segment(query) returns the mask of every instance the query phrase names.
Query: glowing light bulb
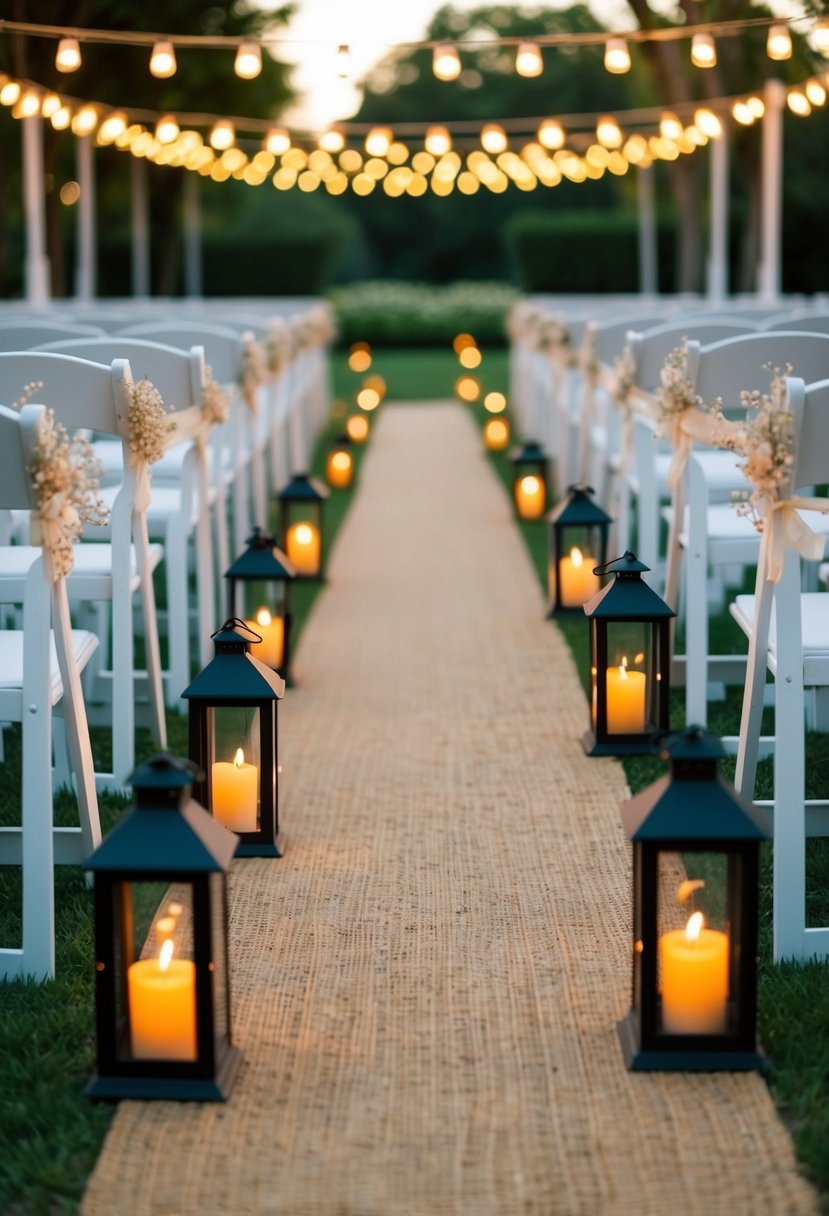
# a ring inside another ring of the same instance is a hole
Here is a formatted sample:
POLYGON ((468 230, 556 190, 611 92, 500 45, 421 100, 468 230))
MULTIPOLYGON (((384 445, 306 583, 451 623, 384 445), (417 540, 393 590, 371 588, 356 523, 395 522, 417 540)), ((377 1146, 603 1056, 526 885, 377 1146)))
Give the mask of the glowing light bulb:
POLYGON ((291 139, 289 133, 283 128, 276 127, 270 130, 264 140, 264 148, 273 155, 281 155, 287 151, 291 146, 291 139))
POLYGON ((756 119, 763 117, 765 110, 765 104, 762 98, 758 96, 752 96, 747 99, 746 104, 756 119))
POLYGON ((787 104, 791 112, 796 115, 804 117, 810 115, 812 107, 809 100, 805 93, 801 89, 793 88, 788 91, 787 98, 787 104))
POLYGON ((712 35, 708 33, 697 33, 692 37, 691 52, 691 60, 694 65, 700 68, 713 68, 717 62, 716 46, 712 35))
POLYGON ((546 119, 541 124, 537 133, 539 142, 544 147, 550 150, 556 150, 563 147, 565 140, 565 134, 562 126, 556 119, 546 119))
MULTIPOLYGON (((233 146, 235 139, 235 130, 233 125, 229 120, 223 119, 219 119, 214 125, 210 133, 209 141, 212 147, 217 150, 226 150, 233 146)), ((274 151, 269 146, 268 151, 274 151)))
POLYGON ((102 121, 98 131, 98 141, 102 144, 108 144, 114 142, 127 128, 127 117, 123 111, 112 111, 102 121))
POLYGON ((700 108, 695 111, 694 118, 694 123, 698 130, 710 139, 715 139, 721 137, 722 133, 722 125, 718 115, 711 110, 706 108, 700 108))
POLYGON ((27 89, 22 93, 14 107, 12 113, 14 118, 23 118, 32 117, 39 114, 41 109, 41 102, 40 95, 35 89, 27 89))
POLYGON ((180 129, 176 118, 172 115, 165 115, 160 118, 157 123, 155 128, 154 135, 155 139, 162 144, 167 144, 171 143, 178 137, 180 129))
POLYGON ((612 116, 604 116, 598 120, 596 128, 596 136, 599 144, 606 148, 616 148, 620 147, 623 141, 622 134, 617 121, 612 116))
POLYGON ((431 126, 427 130, 424 140, 424 149, 432 155, 437 157, 442 156, 451 150, 452 143, 449 131, 444 126, 431 126))
POLYGON ((352 73, 352 58, 350 48, 348 44, 342 44, 338 46, 335 58, 335 69, 337 76, 341 79, 348 79, 352 73))
POLYGON ((790 58, 792 54, 792 44, 790 32, 787 25, 780 23, 776 23, 769 27, 766 48, 767 55, 771 60, 780 61, 790 58))
POLYGON ((527 41, 519 44, 516 54, 515 68, 518 75, 527 78, 537 77, 543 72, 543 61, 540 49, 537 44, 527 41))
POLYGON ((732 108, 732 115, 735 120, 742 125, 747 126, 751 125, 755 122, 755 117, 751 109, 746 102, 740 101, 736 101, 732 108))
POLYGON ((375 127, 368 132, 365 142, 365 148, 369 156, 378 157, 384 156, 390 147, 393 137, 393 133, 390 127, 375 127))
POLYGON ((623 74, 629 71, 631 67, 631 60, 626 38, 609 38, 605 45, 604 66, 607 71, 613 74, 623 74))
POLYGON ((506 150, 508 142, 506 134, 503 128, 497 124, 491 123, 485 125, 482 129, 480 139, 481 144, 485 151, 492 154, 496 154, 506 150))
POLYGON ((14 106, 17 102, 21 93, 21 89, 20 84, 16 81, 6 81, 0 88, 0 104, 7 106, 14 106))
POLYGON ((451 43, 442 43, 435 46, 433 53, 433 73, 438 80, 445 81, 451 81, 457 79, 461 72, 461 61, 456 49, 451 43))
POLYGON ((71 128, 73 133, 79 136, 84 136, 92 134, 97 126, 98 120, 98 114, 94 105, 83 105, 75 114, 71 121, 71 128))
POLYGON ((57 93, 48 93, 42 98, 41 109, 41 115, 45 118, 51 118, 54 113, 60 108, 62 104, 61 99, 57 93))
POLYGON ((156 78, 165 79, 171 77, 176 73, 177 65, 173 44, 168 41, 157 41, 153 47, 149 64, 150 73, 156 78))
POLYGON ((234 71, 237 76, 243 79, 254 79, 262 72, 262 58, 260 44, 251 40, 246 40, 241 42, 237 50, 234 63, 234 71))
MULTIPOLYGON (((72 112, 69 106, 62 104, 50 117, 51 124, 55 130, 66 130, 70 125, 72 117, 72 112)), ((0 92, 0 101, 2 101, 2 92, 0 92)))
POLYGON ((810 103, 816 107, 820 107, 825 104, 827 96, 826 89, 819 81, 813 79, 806 82, 805 89, 805 93, 810 103))
POLYGON ((816 22, 812 30, 812 45, 817 52, 825 56, 829 56, 829 17, 821 17, 816 22))
POLYGON ((672 112, 666 111, 662 114, 660 121, 660 133, 663 138, 677 140, 682 136, 684 128, 682 123, 678 117, 672 112))
POLYGON ((321 134, 318 141, 319 148, 329 153, 338 153, 345 147, 345 136, 342 131, 335 128, 330 128, 321 134))
POLYGON ((64 38, 59 41, 55 59, 55 68, 62 73, 70 73, 79 69, 82 61, 78 40, 74 38, 64 38))

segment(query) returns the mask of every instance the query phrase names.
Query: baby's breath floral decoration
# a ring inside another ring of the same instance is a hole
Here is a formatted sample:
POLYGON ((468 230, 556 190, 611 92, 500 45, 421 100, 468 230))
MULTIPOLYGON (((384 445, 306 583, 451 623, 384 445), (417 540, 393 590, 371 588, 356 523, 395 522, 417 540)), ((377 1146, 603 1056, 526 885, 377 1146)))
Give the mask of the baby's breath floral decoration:
POLYGON ((205 379, 202 391, 201 406, 204 421, 208 428, 213 425, 220 425, 226 422, 229 416, 229 400, 227 394, 213 376, 211 366, 205 365, 205 379))
POLYGON ((285 368, 290 361, 292 345, 291 337, 287 327, 282 321, 277 319, 272 322, 269 332, 266 347, 267 367, 272 376, 276 376, 285 368))
POLYGON ((671 441, 674 451, 667 478, 668 488, 672 493, 678 489, 689 457, 694 438, 714 442, 707 432, 711 424, 710 415, 721 416, 721 404, 719 400, 707 404, 697 393, 688 376, 688 359, 687 338, 681 345, 673 349, 666 358, 660 373, 660 381, 656 395, 657 435, 671 441), (701 425, 692 425, 696 414, 710 416, 701 420, 701 425))
POLYGON ((31 543, 43 546, 47 570, 52 581, 69 574, 73 566, 73 545, 80 537, 86 524, 103 525, 106 521, 106 510, 99 494, 99 478, 102 471, 87 440, 77 435, 70 436, 62 425, 55 422, 53 410, 47 409, 40 422, 38 438, 29 467, 36 499, 30 522, 31 543))
POLYGON ((20 411, 43 386, 43 381, 31 381, 24 386, 18 398, 10 404, 9 409, 20 411))
POLYGON ((770 374, 770 389, 767 394, 752 389, 741 392, 741 403, 747 414, 746 419, 732 426, 723 445, 742 455, 738 466, 752 486, 752 490, 736 491, 733 495, 738 513, 750 518, 759 532, 769 534, 767 544, 767 570, 769 578, 777 582, 780 576, 787 544, 809 560, 818 561, 824 556, 825 537, 813 532, 798 513, 803 510, 816 510, 826 515, 829 510, 826 499, 805 499, 790 496, 794 461, 794 418, 789 407, 785 379, 794 369, 789 363, 784 370, 769 364, 764 367, 770 374))
POLYGON ((630 404, 630 397, 636 382, 636 360, 631 346, 626 346, 622 354, 615 358, 613 368, 611 390, 615 401, 620 408, 628 408, 630 404))
POLYGON ((251 413, 255 414, 257 410, 257 390, 266 378, 267 364, 265 352, 262 346, 251 332, 244 336, 242 358, 239 373, 239 382, 243 397, 251 413))
POLYGON ((135 506, 142 511, 150 504, 150 483, 149 466, 161 459, 166 449, 170 435, 175 429, 175 422, 168 417, 160 392, 147 377, 130 386, 130 401, 128 409, 128 435, 129 463, 135 470, 136 487, 135 492, 135 506))

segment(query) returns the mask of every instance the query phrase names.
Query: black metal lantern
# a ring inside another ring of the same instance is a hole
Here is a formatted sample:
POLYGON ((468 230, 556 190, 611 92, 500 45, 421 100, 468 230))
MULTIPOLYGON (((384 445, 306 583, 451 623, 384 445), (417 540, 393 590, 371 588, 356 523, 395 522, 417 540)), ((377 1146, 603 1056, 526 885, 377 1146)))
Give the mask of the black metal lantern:
POLYGON ((633 975, 631 1012, 617 1027, 627 1067, 633 1070, 751 1070, 764 1064, 756 1038, 759 845, 770 837, 766 814, 741 796, 716 773, 717 761, 726 754, 719 740, 694 725, 666 742, 663 756, 670 760, 670 772, 622 806, 622 822, 633 847, 633 975))
POLYGON ((232 1042, 228 948, 227 873, 238 839, 218 825, 190 795, 198 771, 187 761, 160 754, 136 770, 131 778, 136 802, 85 863, 95 876, 97 1072, 85 1090, 93 1098, 225 1100, 242 1057, 232 1042))
POLYGON ((214 818, 240 837, 237 856, 281 857, 283 851, 279 825, 279 777, 277 731, 277 704, 284 694, 285 683, 272 669, 253 657, 248 648, 258 636, 241 621, 229 619, 214 636, 215 656, 181 695, 189 701, 189 759, 201 770, 194 794, 214 818))
POLYGON ((670 621, 676 614, 640 576, 649 569, 629 551, 622 557, 595 569, 596 575, 615 574, 613 581, 582 606, 590 624, 591 726, 583 740, 587 754, 600 756, 650 753, 652 736, 656 731, 667 732, 669 725, 670 664, 670 621))
POLYGON ((295 570, 284 553, 277 548, 275 539, 255 527, 247 542, 248 548, 232 564, 225 573, 228 590, 228 617, 233 618, 242 617, 248 629, 262 637, 253 652, 255 657, 287 679, 290 665, 290 648, 291 616, 289 605, 290 586, 295 577, 295 570))
POLYGON ((335 441, 326 458, 326 478, 330 487, 337 489, 346 489, 351 485, 354 471, 354 462, 351 447, 351 437, 347 434, 341 434, 335 441))
POLYGON ((584 603, 595 596, 601 588, 600 576, 594 573, 596 567, 605 565, 607 558, 608 531, 612 520, 591 497, 594 492, 591 487, 575 485, 568 487, 567 497, 548 515, 548 546, 549 618, 582 614, 584 603))
POLYGON ((514 470, 513 494, 517 513, 521 519, 530 520, 541 519, 545 513, 547 497, 547 455, 537 442, 529 440, 520 448, 514 449, 509 458, 514 470))
POLYGON ((279 495, 281 530, 281 547, 294 568, 297 580, 321 580, 324 576, 325 560, 323 530, 323 504, 330 494, 328 488, 316 479, 307 474, 296 474, 279 495))

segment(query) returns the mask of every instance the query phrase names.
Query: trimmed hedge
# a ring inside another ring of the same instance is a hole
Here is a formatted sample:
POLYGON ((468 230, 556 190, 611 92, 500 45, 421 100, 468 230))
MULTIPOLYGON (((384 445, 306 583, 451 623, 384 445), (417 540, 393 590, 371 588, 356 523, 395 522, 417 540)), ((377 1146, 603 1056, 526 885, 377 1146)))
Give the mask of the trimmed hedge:
POLYGON ((346 346, 371 334, 372 345, 401 347, 449 345, 456 334, 463 331, 471 333, 478 342, 491 346, 506 344, 505 322, 507 313, 519 294, 516 288, 500 282, 462 282, 440 287, 419 283, 392 281, 369 281, 331 290, 328 297, 336 315, 340 343, 346 346))

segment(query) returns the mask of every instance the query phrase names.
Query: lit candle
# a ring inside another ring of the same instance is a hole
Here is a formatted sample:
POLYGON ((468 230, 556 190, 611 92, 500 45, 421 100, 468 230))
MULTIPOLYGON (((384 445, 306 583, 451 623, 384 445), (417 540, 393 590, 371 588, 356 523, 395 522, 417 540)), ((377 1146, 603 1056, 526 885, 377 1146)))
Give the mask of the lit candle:
POLYGON ((543 481, 535 475, 527 475, 520 478, 515 484, 515 494, 518 513, 522 519, 536 519, 541 517, 544 511, 545 503, 545 490, 543 481))
POLYGON ((280 617, 273 617, 267 608, 263 607, 257 611, 255 621, 245 620, 247 628, 261 636, 261 642, 255 642, 251 640, 251 646, 257 647, 252 653, 258 660, 276 670, 280 667, 283 661, 284 647, 284 619, 280 617))
POLYGON ((580 607, 600 590, 600 577, 592 572, 596 560, 591 555, 583 555, 579 547, 572 547, 569 556, 562 557, 559 561, 559 572, 560 602, 563 607, 580 607))
POLYGON ((320 564, 320 537, 318 527, 306 521, 301 521, 293 525, 288 529, 286 539, 286 550, 288 558, 299 574, 314 575, 319 574, 320 564))
POLYGON ((608 668, 606 674, 607 718, 607 732, 611 734, 644 733, 645 727, 646 677, 643 672, 629 670, 624 664, 618 667, 608 668))
POLYGON ((347 488, 351 483, 353 471, 353 464, 351 454, 346 451, 339 449, 329 453, 326 464, 326 476, 329 483, 333 488, 347 488))
POLYGON ((502 451, 508 446, 510 438, 509 424, 505 419, 499 418, 488 419, 484 427, 483 436, 486 449, 490 451, 502 451))
POLYGON ((238 748, 233 762, 218 761, 212 765, 212 809, 214 818, 230 830, 238 833, 253 832, 257 831, 257 816, 259 775, 257 766, 245 763, 243 750, 238 748))
POLYGON ((127 972, 129 1017, 132 1056, 139 1059, 196 1060, 196 1040, 195 964, 188 960, 173 960, 174 943, 168 938, 163 944, 158 958, 138 961, 130 965, 127 972))
POLYGON ((703 928, 703 913, 695 912, 691 916, 685 929, 669 931, 660 937, 659 948, 661 967, 662 1025, 664 1032, 678 1034, 722 1034, 726 1028, 728 985, 728 936, 723 932, 703 928))

